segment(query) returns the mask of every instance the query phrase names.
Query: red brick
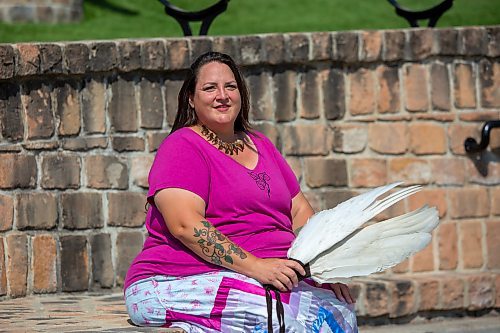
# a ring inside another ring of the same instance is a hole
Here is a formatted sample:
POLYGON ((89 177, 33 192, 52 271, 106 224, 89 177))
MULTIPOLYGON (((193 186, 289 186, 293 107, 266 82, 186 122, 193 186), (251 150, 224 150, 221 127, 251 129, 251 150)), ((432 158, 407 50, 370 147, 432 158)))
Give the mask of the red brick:
POLYGON ((378 96, 377 101, 378 112, 383 113, 395 113, 400 111, 400 84, 399 79, 398 68, 396 67, 379 66, 376 70, 377 77, 379 86, 379 92, 378 96))
POLYGON ((463 159, 457 158, 445 158, 434 159, 430 160, 432 171, 432 175, 434 180, 436 184, 441 185, 463 185, 465 181, 465 164, 463 159))
POLYGON ((438 306, 439 298, 439 281, 431 278, 421 278, 417 279, 419 294, 420 295, 419 300, 418 311, 423 311, 436 310, 438 306))
POLYGON ((495 300, 495 307, 498 308, 500 307, 500 275, 496 275, 495 280, 495 289, 496 293, 495 300))
POLYGON ((421 251, 415 254, 410 260, 411 264, 411 268, 412 272, 424 272, 433 271, 434 269, 433 243, 431 242, 428 246, 421 251))
POLYGON ((498 204, 500 201, 500 187, 494 187, 489 189, 490 193, 491 201, 491 213, 496 216, 499 216, 500 214, 500 205, 498 204))
POLYGON ((92 264, 92 271, 93 285, 96 285, 102 288, 109 288, 113 287, 114 277, 114 273, 112 255, 111 239, 110 234, 102 233, 90 235, 90 237, 92 264))
POLYGON ((336 69, 330 69, 325 76, 322 87, 323 93, 323 105, 325 116, 328 120, 332 120, 341 119, 344 117, 346 109, 346 89, 345 76, 343 71, 336 69))
POLYGON ((286 155, 327 155, 330 146, 329 141, 330 136, 326 126, 319 124, 297 124, 295 125, 287 125, 283 127, 283 131, 281 136, 283 139, 283 150, 286 155))
MULTIPOLYGON (((3 138, 11 142, 22 141, 24 137, 25 127, 24 113, 21 102, 21 93, 19 85, 14 83, 4 83, 0 85, 0 131, 3 138)), ((0 48, 0 58, 1 56, 1 52, 2 48, 0 48)), ((2 71, 0 66, 0 76, 2 71)))
POLYGON ((327 190, 322 193, 322 194, 324 201, 325 209, 330 209, 335 207, 339 204, 359 194, 359 193, 354 191, 348 190, 327 190))
POLYGON ((500 63, 484 60, 480 62, 480 77, 481 106, 491 108, 497 107, 496 108, 500 107, 500 89, 498 88, 500 85, 500 63))
POLYGON ((423 159, 400 157, 402 158, 395 158, 389 161, 389 182, 398 181, 404 181, 405 185, 424 184, 429 184, 432 178, 432 174, 430 165, 428 161, 423 159))
POLYGON ((389 312, 389 317, 393 317, 392 318, 405 316, 413 313, 416 305, 416 297, 415 288, 413 284, 410 280, 395 280, 391 285, 392 288, 391 293, 391 300, 389 312))
POLYGON ((2 65, 0 68, 0 79, 9 79, 13 77, 15 73, 15 53, 12 45, 4 44, 0 48, 0 62, 2 65))
POLYGON ((116 136, 111 139, 113 149, 118 152, 135 151, 144 151, 145 147, 145 141, 142 137, 128 136, 116 136))
POLYGON ((151 152, 157 151, 161 143, 166 137, 169 133, 162 131, 164 132, 148 132, 147 135, 147 141, 148 151, 151 152))
POLYGON ((475 75, 473 71, 472 65, 463 63, 459 63, 454 65, 454 88, 455 106, 458 108, 476 108, 476 98, 475 79, 475 75))
POLYGON ((309 187, 336 186, 347 186, 347 165, 345 160, 317 157, 305 159, 305 178, 306 182, 309 187))
POLYGON ((32 238, 32 263, 33 285, 33 292, 38 293, 48 293, 57 291, 57 248, 56 250, 57 243, 53 236, 45 234, 47 235, 37 235, 32 238))
POLYGON ((10 234, 6 236, 7 244, 7 277, 9 289, 7 294, 12 297, 18 297, 25 296, 27 292, 28 261, 28 237, 24 234, 10 234))
POLYGON ((433 54, 433 41, 434 43, 433 33, 432 29, 409 29, 409 48, 412 60, 420 60, 424 59, 433 54))
POLYGON ((5 257, 8 255, 4 247, 4 238, 0 236, 0 295, 6 295, 8 290, 7 289, 7 281, 6 268, 5 264, 6 260, 5 257))
POLYGON ((154 158, 152 155, 142 155, 138 156, 131 157, 130 179, 131 178, 133 184, 140 187, 144 188, 148 188, 148 179, 149 171, 153 162, 154 158))
MULTIPOLYGON (((311 35, 312 59, 313 60, 332 60, 332 36, 330 32, 316 32, 311 35)), ((278 61, 275 63, 279 63, 279 59, 278 61)))
POLYGON ((465 286, 463 281, 461 278, 450 275, 446 275, 440 280, 441 290, 441 308, 444 310, 458 309, 462 309, 464 305, 464 288, 465 286))
POLYGON ((485 160, 484 162, 474 161, 469 159, 465 161, 466 169, 466 173, 469 183, 472 183, 484 185, 500 185, 500 162, 492 160, 487 162, 485 160))
POLYGON ((334 54, 334 60, 339 60, 343 62, 350 63, 355 63, 358 61, 359 41, 359 35, 357 32, 347 31, 342 31, 340 32, 336 32, 331 36, 334 38, 336 47, 336 54, 334 54))
POLYGON ((373 72, 364 68, 362 68, 349 75, 350 81, 349 110, 352 115, 372 114, 375 110, 375 85, 373 76, 373 72))
POLYGON ((179 38, 177 39, 166 40, 166 44, 168 64, 170 69, 181 69, 189 67, 189 42, 185 39, 179 38))
POLYGON ((494 283, 493 276, 488 274, 483 274, 479 275, 475 275, 467 277, 468 287, 468 296, 469 303, 467 309, 473 311, 477 310, 488 309, 494 306, 495 302, 495 287, 494 283))
POLYGON ((75 189, 79 187, 80 183, 80 160, 79 156, 58 154, 56 155, 44 155, 42 161, 42 173, 41 186, 45 189, 66 189, 71 188, 75 189))
POLYGON ((266 54, 266 61, 270 64, 275 65, 281 63, 285 58, 286 52, 285 39, 283 34, 279 34, 268 34, 262 37, 262 44, 266 54))
POLYGON ((480 133, 480 128, 476 125, 468 125, 454 124, 450 124, 448 128, 448 138, 450 146, 451 151, 455 154, 460 155, 465 155, 464 141, 469 137, 476 138, 478 141, 480 137, 479 131, 480 133))
POLYGON ((320 79, 317 70, 309 70, 300 76, 299 91, 300 98, 298 99, 302 102, 299 109, 299 114, 301 118, 310 119, 314 119, 319 118, 320 112, 320 90, 319 81, 320 79))
POLYGON ((57 84, 54 92, 57 105, 56 111, 59 121, 58 130, 58 134, 62 136, 69 135, 75 135, 79 133, 81 120, 80 111, 79 88, 75 82, 62 82, 57 84))
POLYGON ((297 106, 296 104, 297 88, 297 75, 295 71, 287 70, 286 71, 274 73, 272 78, 274 86, 275 114, 276 121, 290 121, 295 119, 297 106))
POLYGON ((161 129, 163 125, 164 112, 164 108, 161 79, 158 77, 154 77, 150 78, 143 78, 140 83, 140 109, 141 127, 146 128, 161 129))
POLYGON ((36 141, 30 141, 22 144, 23 147, 27 150, 33 150, 37 151, 48 150, 56 150, 58 149, 60 145, 58 141, 49 140, 45 141, 38 140, 36 141))
POLYGON ((115 193, 108 193, 108 225, 113 226, 138 227, 143 226, 145 219, 145 211, 146 197, 143 193, 127 192, 117 192, 115 193))
POLYGON ((35 156, 29 155, 10 154, 0 154, 0 189, 27 188, 33 188, 36 186, 37 172, 36 161, 35 156))
POLYGON ((429 108, 429 103, 427 93, 428 88, 427 85, 427 74, 426 69, 423 65, 417 64, 413 64, 405 67, 404 70, 404 78, 406 110, 411 111, 427 111, 429 108))
POLYGON ((62 193, 60 197, 62 210, 61 223, 64 229, 81 229, 100 228, 104 226, 104 222, 102 198, 100 193, 86 192, 73 192, 71 193, 62 193))
POLYGON ((368 316, 373 317, 384 315, 388 314, 389 310, 388 305, 389 300, 388 293, 388 288, 386 283, 378 282, 366 282, 365 306, 366 312, 368 316))
POLYGON ((270 76, 266 73, 258 73, 260 74, 250 75, 247 77, 248 87, 250 94, 250 119, 255 120, 273 120, 274 116, 272 101, 272 90, 270 82, 270 76))
POLYGON ((368 127, 368 143, 370 148, 376 152, 383 154, 402 154, 406 152, 408 148, 407 138, 407 125, 401 122, 387 123, 371 123, 368 127))
POLYGON ((457 228, 455 223, 441 223, 439 227, 437 232, 438 236, 439 256, 439 270, 456 270, 458 263, 458 241, 457 228))
POLYGON ((289 62, 296 63, 303 63, 309 61, 310 48, 309 35, 302 33, 289 33, 287 39, 285 39, 285 43, 287 47, 285 56, 289 62))
POLYGON ((361 54, 360 61, 374 61, 379 60, 381 56, 382 46, 382 35, 381 31, 363 31, 360 35, 362 44, 361 49, 361 54))
POLYGON ((114 81, 109 83, 111 86, 111 95, 109 102, 108 110, 111 127, 115 132, 135 132, 138 128, 138 113, 135 98, 135 89, 134 82, 120 77, 114 81))
POLYGON ((437 208, 439 212, 439 217, 442 218, 446 215, 447 209, 446 191, 441 189, 425 188, 408 198, 408 206, 409 210, 414 210, 419 208, 425 205, 432 206, 437 208))
POLYGON ((13 221, 14 205, 14 201, 12 197, 7 195, 4 195, 0 194, 0 216, 2 217, 0 220, 0 231, 6 231, 12 229, 13 221))
POLYGON ((383 59, 388 61, 401 60, 403 59, 405 48, 405 32, 401 30, 384 30, 384 38, 383 59))
POLYGON ((324 209, 323 207, 322 200, 322 196, 316 192, 314 191, 307 191, 303 193, 306 198, 315 212, 318 212, 324 209))
POLYGON ((409 272, 409 266, 410 264, 409 259, 407 259, 402 262, 398 264, 391 269, 391 272, 397 274, 405 273, 409 272))
MULTIPOLYGON (((212 43, 213 51, 225 53, 231 56, 236 63, 240 63, 239 45, 236 38, 233 36, 213 36, 212 39, 212 43)), ((190 63, 188 61, 185 67, 189 67, 190 63)), ((187 40, 180 38, 180 40, 184 40, 187 45, 187 40)), ((168 45, 169 39, 166 40, 168 45)), ((168 55, 171 52, 167 52, 168 55)), ((185 60, 182 57, 181 60, 185 60)))
POLYGON ((24 87, 25 92, 21 97, 24 106, 26 111, 27 139, 42 139, 51 137, 54 133, 55 128, 51 105, 52 105, 49 88, 47 85, 36 82, 31 82, 26 84, 25 89, 24 87))
POLYGON ((464 268, 478 268, 482 267, 483 263, 483 254, 482 247, 483 239, 482 234, 483 236, 482 224, 479 222, 471 221, 465 222, 466 221, 459 223, 460 237, 462 259, 462 263, 464 268))
POLYGON ((104 133, 106 130, 106 87, 104 83, 99 81, 91 80, 86 83, 81 92, 82 98, 82 107, 83 129, 88 133, 104 133))
POLYGON ((448 70, 445 64, 439 63, 432 63, 430 70, 431 97, 433 109, 438 110, 443 110, 445 111, 450 110, 451 104, 450 98, 451 94, 449 76, 448 70))
POLYGON ((348 153, 358 153, 364 150, 367 145, 368 141, 368 132, 365 124, 338 124, 333 129, 334 134, 333 145, 333 151, 337 152, 348 153))
POLYGON ((39 49, 36 44, 18 44, 17 47, 18 52, 17 65, 17 76, 25 76, 38 74, 40 70, 40 53, 39 49))
POLYGON ((299 181, 300 182, 302 178, 302 168, 301 159, 297 157, 287 157, 286 160, 289 165, 293 171, 296 177, 299 181))
POLYGON ((459 115, 459 120, 469 122, 484 122, 492 120, 496 120, 500 119, 500 112, 495 110, 493 111, 479 111, 475 110, 475 111, 464 112, 460 112, 459 115))
POLYGON ((141 68, 145 69, 156 70, 164 70, 166 66, 165 52, 165 46, 163 40, 144 40, 141 44, 141 59, 142 63, 141 68))
POLYGON ((103 149, 107 148, 108 144, 106 137, 76 137, 74 138, 67 138, 63 139, 62 144, 63 149, 73 151, 88 151, 94 149, 102 148, 103 149))
POLYGON ((260 122, 256 124, 254 122, 254 129, 263 134, 276 146, 278 146, 280 141, 278 129, 276 125, 274 123, 270 122, 260 122))
POLYGON ((261 62, 263 57, 263 50, 260 36, 238 36, 237 39, 239 43, 239 47, 241 60, 240 65, 253 65, 257 64, 261 62))
POLYGON ((131 71, 140 69, 141 65, 141 55, 140 44, 138 41, 130 40, 118 40, 117 44, 119 56, 119 61, 120 69, 125 72, 129 72, 131 71))
POLYGON ((101 41, 99 42, 93 42, 89 43, 90 51, 89 67, 91 72, 101 72, 110 71, 116 68, 119 61, 119 56, 117 47, 114 42, 101 41))
POLYGON ((36 192, 34 193, 21 193, 17 194, 16 224, 16 228, 20 230, 27 229, 52 229, 56 227, 58 217, 57 198, 54 193, 46 192, 36 192))
POLYGON ((97 155, 93 156, 86 156, 85 165, 87 176, 87 186, 91 188, 97 188, 102 189, 106 188, 125 189, 128 187, 128 172, 126 164, 118 158, 114 156, 106 156, 97 155))
POLYGON ((500 256, 498 255, 500 252, 500 221, 487 221, 486 224, 486 239, 487 261, 487 265, 488 269, 496 269, 500 268, 500 256))
POLYGON ((116 238, 116 245, 115 250, 117 254, 116 263, 116 282, 118 286, 122 286, 123 284, 126 273, 129 268, 132 261, 142 249, 144 239, 142 231, 131 231, 129 232, 119 232, 116 238))
POLYGON ((419 123, 413 123, 409 125, 410 143, 410 151, 417 155, 432 154, 442 154, 446 153, 447 149, 446 132, 442 125, 428 122, 421 122, 419 123))
POLYGON ((173 125, 177 111, 178 103, 178 94, 182 86, 183 81, 177 80, 166 79, 164 83, 165 89, 166 110, 167 116, 167 125, 171 126, 173 125))
POLYGON ((387 183, 387 165, 386 160, 382 159, 367 158, 365 159, 357 158, 350 161, 350 179, 349 183, 351 187, 374 187, 384 185, 387 183))
POLYGON ((489 199, 487 191, 485 188, 463 188, 457 189, 450 190, 448 195, 450 206, 449 205, 451 218, 485 217, 489 215, 489 199))
POLYGON ((87 240, 85 235, 68 235, 60 237, 60 248, 61 264, 60 262, 62 291, 83 291, 88 289, 89 271, 89 261, 87 249, 87 240))

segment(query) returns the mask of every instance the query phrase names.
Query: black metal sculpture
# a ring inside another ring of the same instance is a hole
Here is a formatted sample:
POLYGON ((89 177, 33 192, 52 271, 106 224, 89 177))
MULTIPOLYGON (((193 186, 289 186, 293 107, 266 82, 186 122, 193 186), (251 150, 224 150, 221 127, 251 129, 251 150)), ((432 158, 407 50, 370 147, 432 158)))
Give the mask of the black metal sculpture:
POLYGON ((494 121, 489 121, 485 123, 482 129, 481 136, 481 142, 478 144, 474 138, 467 138, 464 143, 464 148, 467 153, 477 153, 485 150, 489 143, 490 139, 490 132, 492 128, 500 127, 500 120, 492 120, 494 121))
POLYGON ((202 23, 200 28, 199 35, 207 35, 209 27, 213 21, 216 17, 227 9, 228 4, 229 0, 221 0, 209 7, 199 11, 189 12, 172 5, 169 1, 165 0, 159 0, 165 7, 165 13, 170 16, 177 20, 181 27, 185 36, 192 36, 192 31, 189 22, 201 21, 202 23))
POLYGON ((431 8, 425 10, 419 11, 413 11, 402 8, 397 2, 396 0, 388 0, 396 9, 396 14, 406 19, 409 23, 411 27, 419 27, 418 22, 420 20, 428 20, 428 27, 435 27, 439 19, 445 12, 451 8, 453 4, 453 0, 444 0, 439 4, 431 8))

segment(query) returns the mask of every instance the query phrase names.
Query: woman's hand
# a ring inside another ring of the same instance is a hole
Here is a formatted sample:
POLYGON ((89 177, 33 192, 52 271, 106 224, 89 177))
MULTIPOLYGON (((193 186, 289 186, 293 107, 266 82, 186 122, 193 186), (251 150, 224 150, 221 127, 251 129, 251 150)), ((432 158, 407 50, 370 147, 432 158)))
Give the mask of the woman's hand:
POLYGON ((291 260, 275 258, 269 258, 263 259, 257 258, 252 270, 248 275, 264 285, 267 284, 272 285, 279 290, 283 292, 288 291, 297 286, 299 281, 298 274, 305 275, 306 273, 301 265, 295 261, 291 260))
MULTIPOLYGON (((356 302, 355 299, 351 293, 349 287, 346 285, 342 283, 335 283, 331 284, 328 284, 330 288, 334 293, 337 298, 338 299, 343 302, 345 302, 349 304, 352 304, 356 302)), ((317 284, 318 288, 322 284, 317 284)))

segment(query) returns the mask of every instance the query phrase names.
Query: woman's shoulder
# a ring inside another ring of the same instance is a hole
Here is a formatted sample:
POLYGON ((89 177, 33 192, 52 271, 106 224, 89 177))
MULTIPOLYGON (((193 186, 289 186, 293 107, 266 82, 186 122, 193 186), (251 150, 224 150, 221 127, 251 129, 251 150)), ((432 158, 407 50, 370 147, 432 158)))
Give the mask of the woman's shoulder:
POLYGON ((197 138, 192 134, 197 134, 187 127, 184 127, 168 134, 162 142, 159 149, 164 149, 170 146, 175 146, 182 145, 180 146, 189 145, 193 145, 193 141, 197 138))

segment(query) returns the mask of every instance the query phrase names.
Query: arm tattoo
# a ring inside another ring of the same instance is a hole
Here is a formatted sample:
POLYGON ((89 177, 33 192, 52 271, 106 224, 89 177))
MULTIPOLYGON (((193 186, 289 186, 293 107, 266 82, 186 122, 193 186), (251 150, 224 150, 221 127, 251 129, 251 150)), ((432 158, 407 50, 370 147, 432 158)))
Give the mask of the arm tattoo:
POLYGON ((207 221, 201 221, 204 227, 201 229, 194 228, 194 237, 200 238, 197 242, 201 248, 204 255, 208 257, 213 264, 221 265, 222 263, 221 259, 230 264, 233 264, 233 254, 241 259, 244 259, 248 256, 243 252, 241 248, 236 245, 219 232, 216 228, 207 221))

